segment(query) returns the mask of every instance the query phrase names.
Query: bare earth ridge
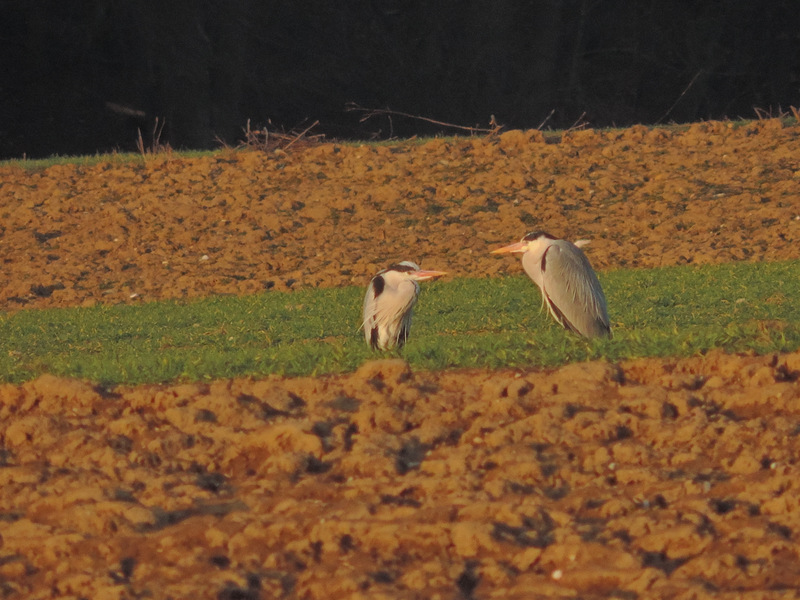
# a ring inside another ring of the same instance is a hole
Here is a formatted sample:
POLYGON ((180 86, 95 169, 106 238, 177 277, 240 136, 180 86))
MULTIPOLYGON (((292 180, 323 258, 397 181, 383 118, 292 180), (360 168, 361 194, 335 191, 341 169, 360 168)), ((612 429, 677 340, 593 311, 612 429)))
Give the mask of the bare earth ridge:
POLYGON ((490 276, 519 269, 518 260, 489 256, 489 249, 521 238, 528 230, 545 229, 560 237, 591 239, 590 256, 596 269, 793 258, 800 256, 800 126, 783 127, 779 121, 762 121, 736 128, 730 123, 701 123, 682 132, 640 127, 611 132, 575 131, 551 145, 539 131, 511 131, 497 137, 405 143, 394 146, 347 146, 329 143, 287 153, 233 152, 217 157, 186 159, 157 155, 137 164, 102 164, 95 166, 55 166, 34 175, 15 168, 1 169, 0 206, 0 309, 137 301, 225 293, 238 294, 312 286, 364 285, 377 270, 398 259, 411 258, 427 267, 447 269, 454 276, 490 276))
MULTIPOLYGON (((46 375, 21 385, 0 385, 0 596, 12 598, 585 598, 790 598, 800 586, 800 353, 759 357, 712 353, 700 358, 576 364, 553 370, 414 372, 401 360, 368 361, 354 374, 313 378, 269 378, 111 388, 46 375)), ((520 271, 518 261, 490 257, 487 250, 540 228, 571 239, 590 238, 589 256, 597 269, 798 258, 800 219, 800 126, 764 121, 750 124, 702 123, 683 131, 637 127, 622 131, 566 133, 556 144, 536 132, 512 131, 496 137, 361 147, 330 143, 268 154, 246 151, 194 159, 157 155, 132 165, 56 166, 34 174, 10 167, 0 169, 0 310, 6 311, 319 286, 362 285, 387 262, 408 258, 467 277, 520 271)))

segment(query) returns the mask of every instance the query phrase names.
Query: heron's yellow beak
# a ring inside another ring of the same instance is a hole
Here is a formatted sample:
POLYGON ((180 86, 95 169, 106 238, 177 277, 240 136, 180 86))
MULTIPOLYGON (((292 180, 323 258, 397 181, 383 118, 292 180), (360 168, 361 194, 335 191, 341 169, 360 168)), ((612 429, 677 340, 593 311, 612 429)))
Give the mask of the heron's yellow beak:
POLYGON ((414 273, 414 277, 416 280, 423 281, 440 277, 448 273, 440 271, 432 270, 419 270, 414 273))
POLYGON ((528 242, 524 241, 517 242, 491 251, 491 254, 497 254, 514 253, 525 252, 528 247, 528 242))

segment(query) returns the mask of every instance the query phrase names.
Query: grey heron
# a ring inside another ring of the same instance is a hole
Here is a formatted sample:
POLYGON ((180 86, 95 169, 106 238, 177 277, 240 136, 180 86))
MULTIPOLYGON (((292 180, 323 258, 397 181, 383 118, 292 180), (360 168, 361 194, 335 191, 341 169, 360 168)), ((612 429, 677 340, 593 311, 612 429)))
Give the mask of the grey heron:
POLYGON ((419 282, 443 276, 446 272, 430 270, 423 270, 416 264, 410 261, 403 261, 382 270, 371 279, 365 296, 363 307, 363 327, 367 344, 374 349, 385 350, 402 347, 408 338, 412 317, 412 312, 419 293, 419 282))
POLYGON ((605 295, 588 259, 580 248, 587 244, 588 240, 580 240, 574 244, 566 240, 558 239, 544 231, 535 231, 524 236, 521 241, 493 250, 491 254, 522 253, 522 264, 526 273, 540 289, 544 302, 553 318, 566 329, 588 338, 612 336, 605 295))

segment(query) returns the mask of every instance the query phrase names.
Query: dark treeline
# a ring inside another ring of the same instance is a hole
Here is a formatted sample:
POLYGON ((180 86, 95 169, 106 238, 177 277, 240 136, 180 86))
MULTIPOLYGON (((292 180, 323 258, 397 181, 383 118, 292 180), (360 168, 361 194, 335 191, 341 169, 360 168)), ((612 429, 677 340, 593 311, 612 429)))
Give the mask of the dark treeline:
POLYGON ((797 1, 697 0, 351 0, 81 0, 1 0, 0 39, 3 68, 0 99, 0 157, 40 156, 134 149, 138 129, 149 139, 156 117, 165 127, 160 141, 182 148, 209 148, 241 141, 244 124, 288 131, 320 121, 313 131, 337 138, 363 138, 431 134, 443 129, 413 119, 379 116, 360 123, 361 113, 344 110, 349 101, 368 108, 389 108, 454 124, 487 127, 491 114, 505 127, 568 127, 582 116, 592 127, 754 116, 753 107, 776 111, 800 103, 800 7, 797 1))

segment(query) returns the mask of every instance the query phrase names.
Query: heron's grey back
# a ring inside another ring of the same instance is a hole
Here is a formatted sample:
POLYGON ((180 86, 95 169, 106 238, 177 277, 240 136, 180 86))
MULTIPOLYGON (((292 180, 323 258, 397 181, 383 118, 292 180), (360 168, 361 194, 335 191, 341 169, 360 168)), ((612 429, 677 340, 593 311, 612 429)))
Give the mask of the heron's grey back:
POLYGON ((606 299, 599 281, 588 259, 580 249, 566 240, 555 240, 542 256, 542 278, 546 297, 555 316, 557 311, 566 322, 562 323, 565 327, 587 337, 610 336, 610 327, 606 299))

